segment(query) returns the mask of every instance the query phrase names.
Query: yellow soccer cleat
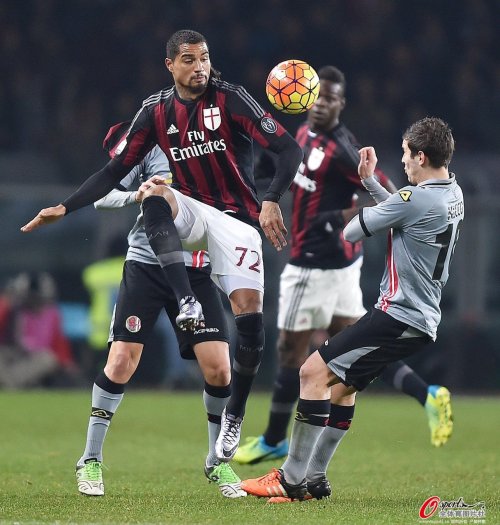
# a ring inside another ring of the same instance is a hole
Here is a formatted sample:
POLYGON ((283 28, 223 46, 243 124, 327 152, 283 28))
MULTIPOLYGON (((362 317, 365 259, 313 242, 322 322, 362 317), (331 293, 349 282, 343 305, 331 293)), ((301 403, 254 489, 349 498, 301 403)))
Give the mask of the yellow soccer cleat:
POLYGON ((452 434, 453 428, 453 417, 451 407, 451 396, 448 389, 439 385, 430 385, 428 388, 428 395, 424 406, 427 414, 431 436, 431 444, 436 447, 440 447, 447 443, 452 434))
POLYGON ((288 438, 281 441, 275 446, 268 445, 265 440, 263 435, 256 437, 250 437, 246 438, 246 442, 238 448, 234 457, 234 461, 241 464, 256 464, 263 461, 279 459, 287 456, 289 445, 288 438))

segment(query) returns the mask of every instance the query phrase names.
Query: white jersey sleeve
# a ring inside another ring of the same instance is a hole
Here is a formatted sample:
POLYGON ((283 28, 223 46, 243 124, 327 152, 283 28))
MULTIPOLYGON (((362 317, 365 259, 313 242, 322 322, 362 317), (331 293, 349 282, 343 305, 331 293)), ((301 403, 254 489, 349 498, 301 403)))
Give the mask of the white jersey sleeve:
POLYGON ((138 191, 126 191, 132 188, 137 188, 140 183, 140 176, 143 170, 143 161, 141 163, 135 166, 124 178, 120 183, 120 187, 125 189, 124 190, 118 189, 113 189, 105 196, 94 203, 95 209, 112 209, 119 208, 138 203, 134 200, 138 191))

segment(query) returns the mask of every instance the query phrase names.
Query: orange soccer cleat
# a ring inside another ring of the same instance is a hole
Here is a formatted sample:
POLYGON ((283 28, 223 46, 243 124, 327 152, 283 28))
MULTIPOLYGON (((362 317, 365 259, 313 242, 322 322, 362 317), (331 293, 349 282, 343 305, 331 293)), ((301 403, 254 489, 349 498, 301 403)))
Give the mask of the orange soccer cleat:
POLYGON ((283 470, 273 468, 271 472, 258 478, 243 480, 240 487, 249 494, 259 497, 282 497, 289 498, 293 500, 302 500, 306 497, 307 491, 307 485, 305 479, 297 485, 293 485, 286 482, 284 475, 283 470))

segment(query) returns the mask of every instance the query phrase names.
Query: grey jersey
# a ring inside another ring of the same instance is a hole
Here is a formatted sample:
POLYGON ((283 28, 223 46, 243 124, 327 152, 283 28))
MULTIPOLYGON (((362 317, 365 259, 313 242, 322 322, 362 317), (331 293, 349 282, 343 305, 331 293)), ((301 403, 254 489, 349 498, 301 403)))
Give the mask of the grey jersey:
MULTIPOLYGON (((135 200, 136 191, 143 182, 155 175, 164 176, 168 184, 171 182, 171 174, 168 160, 164 152, 156 145, 144 158, 144 159, 129 172, 120 183, 120 189, 115 189, 94 204, 97 209, 109 209, 122 207, 132 204, 137 204, 135 200)), ((126 259, 149 264, 159 264, 157 259, 150 245, 145 232, 142 211, 138 216, 136 222, 128 235, 128 249, 126 259)), ((186 266, 203 267, 209 264, 208 254, 203 251, 194 252, 184 251, 184 259, 186 266)))
POLYGON ((347 240, 352 242, 389 229, 387 263, 380 287, 380 296, 375 307, 435 338, 441 316, 440 303, 442 289, 448 280, 450 263, 464 215, 464 203, 461 189, 456 182, 454 174, 450 174, 450 178, 446 180, 438 179, 428 180, 416 186, 407 186, 392 195, 380 193, 377 182, 370 179, 366 186, 370 193, 378 191, 377 206, 364 208, 346 227, 343 234, 347 240))

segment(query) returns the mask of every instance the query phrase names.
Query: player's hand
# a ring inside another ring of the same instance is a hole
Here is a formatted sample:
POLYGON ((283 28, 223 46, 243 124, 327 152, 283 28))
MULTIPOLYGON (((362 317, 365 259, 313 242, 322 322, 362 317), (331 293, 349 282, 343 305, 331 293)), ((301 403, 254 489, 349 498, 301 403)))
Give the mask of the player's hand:
POLYGON ((167 180, 164 176, 158 175, 154 175, 145 182, 149 182, 155 185, 167 185, 167 180))
POLYGON ((26 233, 31 232, 39 227, 44 225, 53 223, 61 219, 66 214, 66 209, 64 205, 60 204, 59 205, 41 210, 32 220, 22 227, 21 228, 21 232, 26 233))
POLYGON ((366 179, 374 174, 375 168, 378 160, 375 151, 374 147, 364 147, 359 150, 360 157, 360 161, 358 167, 358 174, 362 180, 366 179))
POLYGON ((142 183, 138 189, 135 198, 136 202, 141 203, 143 202, 145 192, 155 186, 163 185, 162 186, 167 185, 166 178, 156 175, 154 176, 142 183))
POLYGON ((261 227, 267 238, 278 251, 279 251, 288 244, 285 238, 287 231, 284 224, 282 214, 278 203, 270 201, 263 201, 259 220, 261 227))

